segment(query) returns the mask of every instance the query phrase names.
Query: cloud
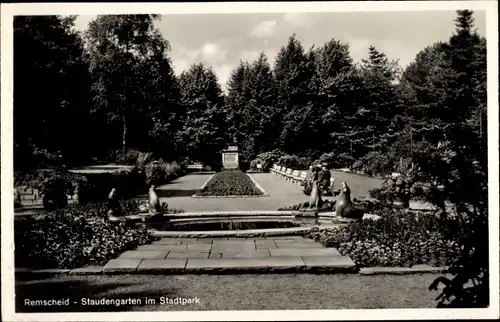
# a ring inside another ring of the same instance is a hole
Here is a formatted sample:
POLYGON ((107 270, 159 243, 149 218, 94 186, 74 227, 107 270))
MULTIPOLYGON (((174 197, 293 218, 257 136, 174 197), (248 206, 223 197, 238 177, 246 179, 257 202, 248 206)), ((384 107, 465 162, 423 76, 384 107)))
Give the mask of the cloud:
POLYGON ((220 45, 213 43, 205 43, 203 46, 201 51, 203 59, 213 63, 225 60, 227 56, 228 52, 228 50, 223 48, 222 49, 220 45))
POLYGON ((284 18, 283 20, 287 23, 294 26, 295 27, 306 27, 310 25, 312 21, 311 20, 307 18, 307 14, 301 13, 296 13, 290 12, 292 13, 286 13, 284 14, 284 18))
POLYGON ((277 24, 276 20, 271 20, 267 21, 264 21, 260 23, 250 32, 250 36, 256 38, 268 38, 274 35, 275 34, 276 24, 277 24))

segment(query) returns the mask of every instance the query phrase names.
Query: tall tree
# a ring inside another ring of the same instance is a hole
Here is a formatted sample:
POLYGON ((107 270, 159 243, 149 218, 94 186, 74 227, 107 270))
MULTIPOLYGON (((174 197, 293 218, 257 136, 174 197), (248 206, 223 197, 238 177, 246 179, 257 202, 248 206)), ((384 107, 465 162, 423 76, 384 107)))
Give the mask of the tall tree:
POLYGON ((459 228, 449 232, 463 244, 462 257, 452 265, 453 278, 451 282, 443 276, 430 286, 433 290, 441 280, 450 286, 443 289, 439 306, 458 307, 485 307, 489 304, 488 243, 488 186, 486 137, 482 137, 477 125, 481 119, 476 116, 486 105, 485 87, 486 57, 485 41, 473 28, 474 24, 473 13, 467 10, 459 10, 455 22, 455 32, 445 45, 442 63, 430 74, 427 92, 430 98, 424 98, 426 92, 422 89, 419 97, 424 99, 422 103, 417 100, 417 109, 424 115, 416 126, 416 131, 422 133, 422 139, 428 142, 427 148, 417 151, 414 178, 431 185, 426 197, 432 202, 439 206, 443 216, 460 222, 459 228), (472 279, 474 286, 470 288, 464 285, 472 279), (447 202, 453 207, 445 207, 447 202))
POLYGON ((302 45, 294 34, 289 39, 287 45, 281 48, 275 60, 274 71, 276 81, 277 99, 276 105, 280 116, 280 120, 276 120, 282 129, 279 142, 282 149, 287 152, 292 153, 296 153, 304 146, 305 142, 300 142, 303 137, 300 130, 301 124, 305 121, 304 116, 311 105, 311 98, 310 91, 308 86, 313 74, 310 70, 306 54, 302 45))
POLYGON ((87 134, 91 133, 87 127, 89 118, 88 107, 89 80, 86 66, 82 58, 82 43, 80 35, 74 29, 75 16, 66 17, 58 16, 16 16, 14 20, 14 150, 16 167, 33 159, 33 151, 39 149, 46 150, 50 153, 61 153, 63 157, 75 160, 84 159, 84 154, 89 152, 88 139, 87 134))
MULTIPOLYGON (((101 15, 91 22, 86 33, 87 55, 93 80, 93 92, 96 111, 102 110, 108 115, 110 125, 117 129, 121 128, 121 134, 111 140, 120 137, 121 149, 127 151, 130 138, 144 137, 152 125, 145 128, 141 125, 150 123, 144 116, 159 104, 167 106, 168 99, 165 95, 169 96, 171 91, 164 86, 171 86, 173 77, 166 53, 169 48, 168 42, 163 39, 153 24, 160 17, 156 15, 101 15), (150 99, 157 96, 161 102, 150 99), (147 123, 137 122, 131 120, 140 120, 147 123)), ((135 145, 139 144, 136 140, 135 145)))
POLYGON ((179 76, 179 83, 181 90, 181 103, 184 110, 182 122, 183 126, 177 137, 177 141, 184 146, 184 153, 192 160, 206 163, 213 166, 220 166, 220 152, 228 142, 227 132, 226 117, 224 106, 224 97, 216 75, 211 68, 205 67, 201 62, 193 65, 179 76))
POLYGON ((239 65, 231 72, 227 85, 227 94, 225 102, 226 106, 229 127, 228 129, 232 135, 232 141, 236 144, 244 145, 243 143, 247 134, 246 128, 245 111, 247 104, 251 98, 250 88, 248 85, 249 71, 250 67, 248 62, 240 61, 239 65))
POLYGON ((382 152, 389 144, 392 135, 397 130, 391 125, 395 124, 393 120, 398 105, 397 84, 399 81, 399 69, 396 61, 390 61, 386 55, 373 46, 369 46, 369 57, 363 60, 360 69, 363 85, 362 100, 361 107, 358 111, 357 116, 357 122, 361 129, 359 140, 365 143, 365 147, 370 147, 364 152, 382 152))
POLYGON ((314 86, 314 93, 316 93, 314 116, 309 117, 310 120, 317 120, 315 135, 311 138, 314 141, 323 144, 317 146, 322 152, 333 153, 337 155, 341 153, 350 153, 350 133, 354 133, 351 120, 358 107, 360 94, 362 89, 358 75, 349 52, 349 46, 333 38, 315 51, 315 74, 313 82, 314 86))

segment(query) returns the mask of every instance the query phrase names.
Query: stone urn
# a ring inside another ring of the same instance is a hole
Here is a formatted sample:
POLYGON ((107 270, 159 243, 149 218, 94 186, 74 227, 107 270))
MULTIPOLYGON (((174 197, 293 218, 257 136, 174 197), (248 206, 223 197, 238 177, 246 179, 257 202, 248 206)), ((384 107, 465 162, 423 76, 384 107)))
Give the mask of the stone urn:
POLYGON ((349 187, 346 182, 342 182, 338 199, 335 206, 336 206, 335 212, 336 216, 334 220, 342 221, 346 222, 361 221, 363 217, 363 212, 361 209, 354 207, 353 203, 351 199, 351 191, 349 187))
POLYGON ((43 195, 43 206, 45 210, 50 211, 51 211, 64 208, 68 206, 68 200, 67 196, 63 193, 51 192, 49 192, 43 195))

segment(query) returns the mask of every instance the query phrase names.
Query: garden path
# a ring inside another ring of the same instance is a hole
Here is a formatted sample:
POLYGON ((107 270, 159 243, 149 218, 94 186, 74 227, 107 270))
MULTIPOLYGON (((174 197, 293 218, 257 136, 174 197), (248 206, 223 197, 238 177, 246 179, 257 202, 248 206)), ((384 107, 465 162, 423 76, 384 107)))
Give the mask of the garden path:
MULTIPOLYGON (((161 202, 167 202, 170 208, 182 209, 187 212, 208 211, 236 211, 234 210, 247 211, 276 210, 303 202, 307 201, 308 197, 302 192, 302 187, 298 185, 282 179, 274 175, 267 173, 254 173, 249 174, 269 195, 268 197, 236 198, 190 198, 211 176, 210 174, 192 174, 179 178, 168 184, 160 186, 157 189, 161 202)), ((336 180, 336 187, 343 181, 346 181, 351 188, 353 198, 362 195, 367 196, 370 189, 380 187, 381 180, 337 171, 332 171, 332 175, 336 180)))
POLYGON ((167 202, 170 208, 182 209, 187 212, 208 211, 233 211, 238 210, 242 211, 277 210, 281 207, 287 207, 298 203, 307 201, 307 197, 302 191, 301 187, 288 181, 283 180, 269 173, 255 173, 249 175, 262 187, 269 196, 262 197, 240 198, 190 198, 212 175, 204 174, 189 175, 179 178, 168 184, 157 187, 157 192, 160 198, 161 202, 167 202))

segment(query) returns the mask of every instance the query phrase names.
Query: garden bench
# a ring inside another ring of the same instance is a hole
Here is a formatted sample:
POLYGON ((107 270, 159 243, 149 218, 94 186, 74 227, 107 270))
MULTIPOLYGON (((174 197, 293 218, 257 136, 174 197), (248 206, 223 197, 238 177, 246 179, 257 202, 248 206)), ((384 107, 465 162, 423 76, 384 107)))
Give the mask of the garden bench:
POLYGON ((300 179, 300 171, 298 170, 293 170, 292 172, 291 181, 294 183, 299 183, 300 179))
POLYGON ((279 173, 281 178, 285 179, 286 175, 286 167, 282 167, 281 166, 280 171, 279 173))
POLYGON ((301 171, 299 177, 298 176, 297 180, 300 185, 304 185, 303 184, 307 177, 308 173, 308 171, 301 171))

